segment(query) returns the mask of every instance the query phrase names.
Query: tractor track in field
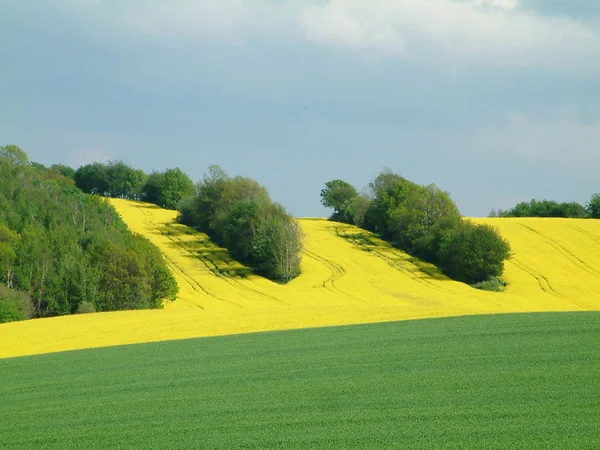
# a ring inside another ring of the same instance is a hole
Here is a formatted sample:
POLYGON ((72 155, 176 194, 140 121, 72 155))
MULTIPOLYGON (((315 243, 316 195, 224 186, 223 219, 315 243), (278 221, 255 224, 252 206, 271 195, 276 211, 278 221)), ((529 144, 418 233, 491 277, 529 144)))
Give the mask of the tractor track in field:
POLYGON ((542 274, 524 263, 513 257, 508 261, 535 279, 538 283, 542 291, 550 295, 560 298, 566 298, 564 295, 554 289, 547 278, 542 274))
POLYGON ((336 286, 336 284, 342 277, 346 275, 346 270, 340 265, 334 262, 311 251, 304 249, 303 253, 310 258, 326 266, 331 273, 330 277, 323 281, 322 286, 326 289, 333 293, 342 295, 362 303, 367 303, 367 302, 353 295, 348 293, 336 286))
MULTIPOLYGON (((383 260, 386 264, 402 273, 415 282, 422 285, 436 290, 440 292, 449 293, 456 293, 450 289, 446 289, 437 285, 425 277, 417 277, 414 272, 406 268, 403 264, 404 260, 400 261, 397 260, 392 257, 385 254, 374 245, 372 246, 368 252, 383 260)), ((349 236, 350 235, 344 234, 338 229, 336 229, 337 236, 347 241, 351 242, 354 246, 362 251, 366 251, 349 236)))
MULTIPOLYGON (((222 298, 204 287, 199 282, 189 275, 162 251, 161 252, 168 263, 184 280, 187 284, 191 286, 193 290, 199 294, 204 294, 217 300, 245 309, 244 306, 226 299, 222 298)), ((143 210, 144 220, 145 225, 156 230, 164 237, 168 239, 168 240, 181 248, 178 243, 173 240, 169 235, 164 233, 154 221, 152 215, 149 211, 143 210)), ((206 309, 199 305, 194 305, 203 310, 206 309)))
POLYGON ((519 225, 524 228, 528 230, 530 233, 535 235, 570 261, 575 265, 582 270, 586 272, 594 277, 600 277, 600 271, 596 268, 593 267, 577 256, 571 252, 566 248, 555 240, 544 235, 529 226, 520 223, 519 225))
MULTIPOLYGON (((235 279, 220 272, 218 266, 208 258, 195 254, 185 243, 175 239, 173 237, 159 229, 159 233, 191 257, 201 262, 208 271, 219 279, 221 279, 233 287, 235 287, 252 292, 260 296, 281 304, 285 304, 282 300, 251 287, 244 284, 235 279)), ((213 295, 216 298, 220 300, 245 309, 245 306, 213 295)), ((185 233, 188 235, 193 235, 193 233, 185 233)))
POLYGON ((574 225, 573 228, 586 236, 600 246, 600 237, 597 235, 583 228, 576 225, 574 225))

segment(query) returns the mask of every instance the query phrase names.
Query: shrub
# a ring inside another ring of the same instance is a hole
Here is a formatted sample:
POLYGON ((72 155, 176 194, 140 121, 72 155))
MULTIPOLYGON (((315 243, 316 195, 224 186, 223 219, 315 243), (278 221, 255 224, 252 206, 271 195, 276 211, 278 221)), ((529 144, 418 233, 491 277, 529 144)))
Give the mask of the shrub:
POLYGON ((438 263, 441 269, 452 278, 471 284, 483 282, 502 274, 504 267, 504 262, 510 255, 510 247, 507 241, 503 239, 493 227, 483 224, 477 224, 463 220, 441 242, 438 254, 438 263))
POLYGON ((0 323, 15 321, 25 320, 33 317, 34 309, 33 304, 29 296, 24 292, 10 289, 6 286, 0 283, 0 323))
POLYGON ((472 285, 472 287, 480 290, 484 290, 494 292, 502 292, 506 284, 496 277, 493 277, 488 280, 477 283, 472 285))
POLYGON ((590 200, 587 204, 587 210, 591 218, 600 218, 600 194, 593 194, 590 200))
POLYGON ((82 301, 78 306, 76 313, 78 314, 82 314, 95 313, 96 311, 94 304, 88 301, 82 301))

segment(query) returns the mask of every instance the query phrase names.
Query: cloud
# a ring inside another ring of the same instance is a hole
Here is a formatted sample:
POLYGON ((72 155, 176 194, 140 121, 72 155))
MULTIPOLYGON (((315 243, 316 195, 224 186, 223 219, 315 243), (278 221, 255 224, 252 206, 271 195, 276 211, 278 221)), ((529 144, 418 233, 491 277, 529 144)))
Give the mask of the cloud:
POLYGON ((367 2, 360 0, 330 0, 324 4, 308 7, 300 18, 307 37, 315 43, 339 45, 358 50, 375 50, 383 54, 402 54, 415 58, 430 57, 438 60, 445 56, 459 61, 497 66, 543 66, 599 68, 597 55, 600 50, 600 35, 592 28, 567 17, 545 17, 521 10, 517 0, 379 0, 375 2, 367 2))
POLYGON ((94 150, 80 149, 72 152, 71 156, 70 156, 68 161, 68 165, 72 167, 77 168, 81 166, 95 162, 107 162, 112 159, 110 155, 102 151, 94 150))
POLYGON ((112 2, 105 0, 62 0, 44 3, 46 9, 39 17, 66 18, 67 29, 78 27, 113 45, 123 45, 123 38, 139 43, 146 42, 152 46, 173 40, 192 51, 197 43, 207 40, 217 39, 243 45, 255 38, 265 38, 273 42, 308 42, 318 46, 336 46, 372 56, 415 59, 442 65, 475 64, 496 67, 549 67, 600 70, 600 24, 590 21, 583 21, 564 15, 544 16, 538 10, 527 9, 525 0, 290 0, 283 2, 264 0, 175 0, 168 2, 156 0, 131 0, 127 2, 112 2))

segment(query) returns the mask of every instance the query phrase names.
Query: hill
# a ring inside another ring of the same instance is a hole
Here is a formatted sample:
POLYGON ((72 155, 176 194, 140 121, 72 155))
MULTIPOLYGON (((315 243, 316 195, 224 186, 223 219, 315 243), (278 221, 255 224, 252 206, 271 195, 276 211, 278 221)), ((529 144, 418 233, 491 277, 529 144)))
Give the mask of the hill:
POLYGON ((122 344, 262 331, 436 317, 517 312, 600 310, 600 221, 569 219, 476 219, 497 227, 513 248, 513 258, 507 262, 504 278, 509 285, 504 293, 480 291, 446 278, 432 266, 417 261, 364 231, 352 226, 315 219, 300 220, 305 236, 305 248, 301 276, 284 286, 250 274, 248 270, 230 258, 226 251, 212 244, 206 236, 174 222, 176 213, 145 203, 114 199, 110 200, 132 231, 142 234, 161 249, 180 286, 179 299, 166 305, 164 310, 131 311, 52 318, 0 325, 0 357, 6 357, 122 344), (57 338, 51 341, 46 338, 50 335, 57 338))
POLYGON ((579 313, 520 314, 448 318, 219 337, 116 347, 0 360, 0 416, 0 445, 4 448, 297 448, 598 448, 598 424, 600 420, 600 354, 596 339, 600 331, 600 312, 579 313))

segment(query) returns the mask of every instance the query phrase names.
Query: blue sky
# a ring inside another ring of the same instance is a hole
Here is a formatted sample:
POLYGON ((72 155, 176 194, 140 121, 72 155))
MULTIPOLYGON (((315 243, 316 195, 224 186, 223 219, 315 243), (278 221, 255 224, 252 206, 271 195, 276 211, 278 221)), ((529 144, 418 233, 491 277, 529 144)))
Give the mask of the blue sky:
POLYGON ((197 181, 211 164, 220 164, 229 174, 251 176, 266 186, 273 197, 297 216, 326 216, 318 200, 325 181, 340 177, 361 189, 385 166, 420 184, 434 183, 450 192, 464 215, 483 216, 493 208, 509 208, 518 201, 539 198, 583 202, 600 189, 600 2, 593 0, 334 0, 309 1, 175 0, 4 0, 0 4, 0 144, 18 144, 35 160, 47 164, 62 162, 76 167, 95 160, 121 160, 147 171, 179 166, 197 181))

